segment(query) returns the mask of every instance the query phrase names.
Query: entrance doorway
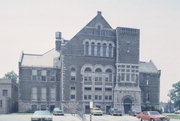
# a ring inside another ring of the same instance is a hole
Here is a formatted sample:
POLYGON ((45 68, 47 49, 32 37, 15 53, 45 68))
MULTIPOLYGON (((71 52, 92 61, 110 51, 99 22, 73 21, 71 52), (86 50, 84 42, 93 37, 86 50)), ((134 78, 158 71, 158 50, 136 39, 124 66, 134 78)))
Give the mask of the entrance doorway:
POLYGON ((85 113, 88 114, 90 113, 90 106, 89 105, 85 105, 85 113))
POLYGON ((124 104, 124 113, 126 114, 130 113, 128 112, 131 111, 132 105, 132 100, 129 98, 125 98, 123 102, 124 104))
POLYGON ((106 114, 109 114, 109 109, 110 111, 111 106, 106 106, 106 114))

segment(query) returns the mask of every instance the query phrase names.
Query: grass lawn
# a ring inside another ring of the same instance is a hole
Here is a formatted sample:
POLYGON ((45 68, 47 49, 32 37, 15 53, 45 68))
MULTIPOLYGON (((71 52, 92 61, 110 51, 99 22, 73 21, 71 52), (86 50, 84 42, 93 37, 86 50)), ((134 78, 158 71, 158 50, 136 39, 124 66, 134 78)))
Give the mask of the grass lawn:
POLYGON ((172 119, 180 119, 180 115, 167 115, 172 119))

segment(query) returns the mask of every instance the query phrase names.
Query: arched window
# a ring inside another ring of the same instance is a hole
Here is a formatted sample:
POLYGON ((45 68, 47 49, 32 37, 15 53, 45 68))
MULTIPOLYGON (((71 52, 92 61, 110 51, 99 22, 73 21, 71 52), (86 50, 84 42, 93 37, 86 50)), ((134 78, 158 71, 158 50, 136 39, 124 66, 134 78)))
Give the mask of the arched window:
POLYGON ((112 49, 112 44, 109 44, 109 51, 108 56, 111 57, 112 57, 112 51, 113 47, 112 49))
POLYGON ((71 72, 75 72, 76 71, 74 67, 72 67, 71 70, 71 72))
POLYGON ((99 68, 98 68, 94 71, 97 72, 101 72, 103 71, 99 68))
POLYGON ((101 44, 99 42, 97 45, 97 56, 100 56, 101 50, 101 44))
POLYGON ((87 41, 85 44, 85 55, 89 55, 89 43, 87 41))
POLYGON ((109 82, 112 82, 113 78, 112 70, 111 69, 107 69, 106 72, 107 74, 108 72, 108 77, 109 79, 108 78, 109 82))
POLYGON ((91 55, 94 56, 95 48, 95 44, 96 43, 92 42, 91 47, 91 55))
POLYGON ((99 24, 97 27, 97 35, 100 35, 101 33, 101 26, 99 24))
POLYGON ((76 70, 73 66, 70 70, 70 79, 71 81, 75 81, 76 79, 76 70))
POLYGON ((107 46, 104 42, 103 47, 103 56, 106 57, 106 52, 107 46))
POLYGON ((91 68, 87 67, 84 71, 85 72, 92 72, 91 68))

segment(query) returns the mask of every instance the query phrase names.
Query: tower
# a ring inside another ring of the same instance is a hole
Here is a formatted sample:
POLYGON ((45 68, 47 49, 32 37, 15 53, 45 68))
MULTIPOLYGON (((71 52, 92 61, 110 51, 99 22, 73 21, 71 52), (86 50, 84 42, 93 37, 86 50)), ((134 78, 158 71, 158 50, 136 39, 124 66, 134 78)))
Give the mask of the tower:
POLYGON ((128 113, 130 111, 141 111, 141 92, 139 86, 139 30, 130 28, 118 27, 116 30, 116 85, 114 91, 114 106, 120 108, 124 113, 128 113))

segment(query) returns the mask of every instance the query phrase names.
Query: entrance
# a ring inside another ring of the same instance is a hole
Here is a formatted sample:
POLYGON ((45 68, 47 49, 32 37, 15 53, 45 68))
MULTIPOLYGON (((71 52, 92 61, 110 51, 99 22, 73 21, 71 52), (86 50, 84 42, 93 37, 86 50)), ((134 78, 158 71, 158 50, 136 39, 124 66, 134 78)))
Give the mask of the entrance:
POLYGON ((125 98, 123 102, 124 104, 124 113, 126 114, 130 113, 128 112, 131 111, 132 106, 132 102, 130 98, 125 98))
POLYGON ((90 113, 90 106, 89 105, 85 105, 85 113, 88 114, 90 113))
POLYGON ((110 111, 111 106, 106 106, 106 114, 109 114, 109 109, 110 111))

